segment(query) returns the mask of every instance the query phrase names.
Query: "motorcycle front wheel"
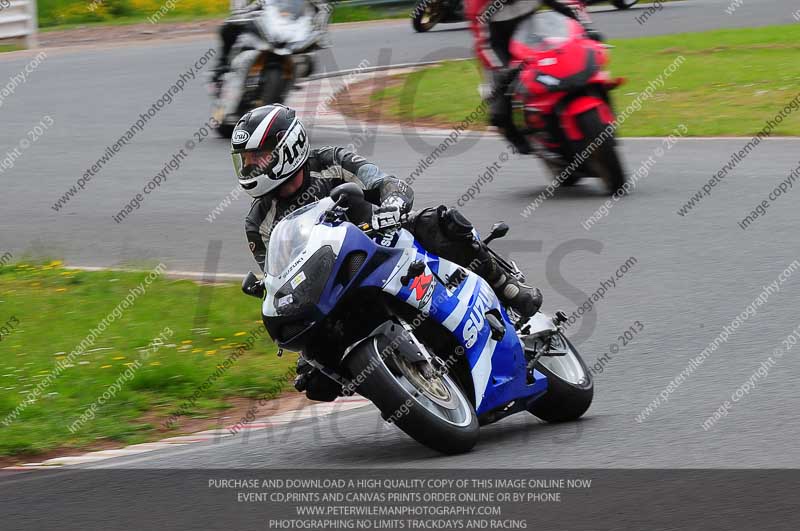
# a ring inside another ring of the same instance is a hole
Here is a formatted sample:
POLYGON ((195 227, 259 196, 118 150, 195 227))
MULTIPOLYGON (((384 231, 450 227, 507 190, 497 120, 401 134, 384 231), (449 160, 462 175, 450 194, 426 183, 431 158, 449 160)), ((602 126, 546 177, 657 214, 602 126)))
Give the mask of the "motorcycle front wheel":
POLYGON ((425 32, 431 29, 442 19, 441 8, 437 0, 421 0, 415 5, 414 12, 414 16, 412 19, 412 26, 416 32, 425 32))
POLYGON ((546 393, 529 407, 528 411, 542 420, 553 423, 571 421, 578 419, 586 412, 592 403, 594 390, 593 381, 591 374, 578 352, 565 336, 559 333, 551 338, 551 349, 566 353, 558 356, 541 356, 536 363, 536 369, 547 377, 548 387, 546 393))
POLYGON ((420 366, 407 360, 388 346, 380 347, 378 338, 374 337, 358 346, 347 358, 346 364, 358 392, 377 406, 384 419, 397 425, 401 430, 425 446, 445 454, 458 454, 471 450, 476 443, 479 433, 479 424, 473 406, 456 383, 445 373, 425 377, 420 366))
POLYGON ((607 193, 611 195, 618 191, 626 183, 626 177, 617 150, 616 139, 613 134, 603 140, 601 135, 607 126, 601 119, 596 108, 577 116, 578 127, 585 137, 581 141, 573 142, 572 149, 577 154, 588 152, 588 157, 580 169, 586 174, 601 178, 605 184, 607 193), (595 139, 599 139, 599 147, 590 150, 590 146, 595 139))
POLYGON ((282 65, 276 63, 272 63, 266 65, 262 73, 261 82, 261 105, 267 105, 275 103, 283 103, 287 88, 288 82, 284 75, 282 65))
POLYGON ((618 9, 623 10, 628 9, 637 4, 639 0, 612 0, 612 4, 618 9))

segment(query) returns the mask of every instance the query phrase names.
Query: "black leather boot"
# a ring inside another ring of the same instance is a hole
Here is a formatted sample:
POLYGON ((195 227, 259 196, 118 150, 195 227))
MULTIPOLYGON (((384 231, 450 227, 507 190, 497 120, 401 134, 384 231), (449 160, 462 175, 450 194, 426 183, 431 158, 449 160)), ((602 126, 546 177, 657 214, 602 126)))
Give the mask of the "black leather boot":
POLYGON ((529 143, 513 122, 511 97, 508 92, 511 84, 516 78, 516 70, 502 69, 494 73, 491 93, 489 97, 490 117, 491 124, 498 128, 519 154, 529 154, 533 151, 529 143))
POLYGON ((303 358, 299 358, 297 364, 297 376, 294 381, 294 385, 295 389, 301 392, 305 392, 306 396, 309 400, 328 402, 336 400, 341 394, 341 386, 323 374, 317 369, 311 365, 303 358))
POLYGON ((480 243, 478 244, 481 248, 478 252, 481 259, 481 271, 477 271, 491 286, 503 304, 508 306, 523 318, 526 319, 532 316, 540 309, 542 302, 542 292, 537 288, 524 285, 505 271, 480 243))

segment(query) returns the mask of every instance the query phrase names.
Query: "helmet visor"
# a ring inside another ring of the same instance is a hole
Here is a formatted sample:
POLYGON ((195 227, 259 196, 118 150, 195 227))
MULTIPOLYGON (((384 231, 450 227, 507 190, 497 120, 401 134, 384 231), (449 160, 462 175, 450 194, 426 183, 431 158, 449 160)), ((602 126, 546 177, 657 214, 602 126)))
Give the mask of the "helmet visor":
POLYGON ((272 150, 256 150, 254 151, 245 151, 232 154, 233 164, 238 180, 249 180, 264 174, 271 178, 275 162, 272 150))

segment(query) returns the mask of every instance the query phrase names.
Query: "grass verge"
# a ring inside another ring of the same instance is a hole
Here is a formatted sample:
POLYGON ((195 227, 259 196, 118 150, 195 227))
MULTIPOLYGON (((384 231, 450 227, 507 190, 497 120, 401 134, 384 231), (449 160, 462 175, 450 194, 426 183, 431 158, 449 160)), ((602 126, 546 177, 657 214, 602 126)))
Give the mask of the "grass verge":
MULTIPOLYGON (((237 285, 201 285, 196 282, 158 278, 91 345, 42 390, 41 397, 7 426, 2 422, 56 366, 57 361, 70 361, 69 354, 148 274, 125 272, 84 272, 61 269, 59 261, 45 265, 19 264, 0 268, 0 325, 7 324, 0 344, 0 456, 31 455, 58 448, 78 448, 111 442, 130 444, 167 436, 163 421, 180 409, 254 330, 262 329, 258 301, 242 295, 237 285), (119 381, 119 390, 97 407, 96 414, 72 434, 69 427, 119 381), (166 328, 173 332, 160 348, 152 343, 166 328), (205 317, 197 318, 198 301, 207 301, 205 317), (121 376, 130 369, 131 378, 122 380, 121 376)), ((225 398, 277 396, 287 385, 296 359, 290 355, 279 359, 265 331, 249 350, 245 350, 187 409, 184 418, 211 417, 226 407, 225 398)))
MULTIPOLYGON (((148 22, 148 17, 157 16, 157 22, 183 22, 227 17, 230 13, 230 0, 179 0, 170 10, 163 0, 56 0, 39 0, 39 27, 44 31, 60 30, 89 25, 124 25, 148 22)), ((338 6, 334 3, 334 9, 331 19, 331 23, 365 21, 389 18, 408 18, 408 6, 388 8, 373 8, 366 6, 338 6)))
POLYGON ((230 10, 230 0, 182 0, 174 2, 172 8, 163 0, 38 0, 38 17, 40 27, 45 28, 57 26, 92 23, 117 24, 144 22, 151 16, 158 14, 158 20, 168 20, 176 18, 207 18, 211 16, 226 16, 230 10))
MULTIPOLYGON (((623 136, 666 136, 680 123, 686 124, 691 136, 710 136, 719 135, 746 136, 754 134, 770 119, 800 92, 800 63, 796 60, 800 49, 800 24, 768 27, 740 29, 611 41, 617 47, 611 51, 611 70, 613 75, 626 77, 627 82, 612 93, 616 109, 623 109, 680 54, 687 60, 666 81, 662 88, 623 124, 620 131, 623 136)), ((370 95, 373 103, 380 102, 384 117, 403 122, 417 121, 434 122, 449 128, 465 119, 481 103, 476 89, 481 80, 478 65, 473 61, 450 62, 403 76, 402 81, 370 95)), ((773 135, 800 135, 800 112, 794 112, 774 130, 773 135)))

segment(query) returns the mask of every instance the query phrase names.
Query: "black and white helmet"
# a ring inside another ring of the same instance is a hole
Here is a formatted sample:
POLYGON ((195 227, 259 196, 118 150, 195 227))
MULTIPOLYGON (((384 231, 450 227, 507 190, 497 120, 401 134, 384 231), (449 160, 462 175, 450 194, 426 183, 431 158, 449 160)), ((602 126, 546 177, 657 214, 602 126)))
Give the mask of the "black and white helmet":
POLYGON ((245 114, 236 125, 231 138, 231 150, 234 168, 239 184, 252 197, 260 197, 270 192, 295 175, 308 160, 310 145, 306 130, 293 109, 279 104, 271 104, 254 109, 245 114))

